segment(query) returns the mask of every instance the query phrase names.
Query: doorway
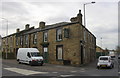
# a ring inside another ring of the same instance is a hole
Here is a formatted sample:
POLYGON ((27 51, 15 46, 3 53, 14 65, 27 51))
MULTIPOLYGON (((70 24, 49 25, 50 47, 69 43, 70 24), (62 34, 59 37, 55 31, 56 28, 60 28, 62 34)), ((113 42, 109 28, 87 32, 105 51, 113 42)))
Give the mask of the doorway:
POLYGON ((17 58, 18 49, 20 48, 16 48, 16 56, 17 58))
POLYGON ((81 64, 85 63, 83 61, 83 56, 84 58, 83 53, 83 45, 81 45, 81 64))
POLYGON ((44 63, 48 63, 48 47, 43 47, 43 53, 44 63))

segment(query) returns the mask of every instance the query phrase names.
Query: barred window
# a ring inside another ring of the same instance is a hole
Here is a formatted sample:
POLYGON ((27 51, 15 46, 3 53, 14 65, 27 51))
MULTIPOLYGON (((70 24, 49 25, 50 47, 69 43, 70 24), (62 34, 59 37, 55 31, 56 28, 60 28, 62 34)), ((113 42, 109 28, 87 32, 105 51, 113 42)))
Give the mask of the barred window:
POLYGON ((65 38, 69 38, 69 30, 70 29, 66 28, 64 30, 64 36, 65 38))

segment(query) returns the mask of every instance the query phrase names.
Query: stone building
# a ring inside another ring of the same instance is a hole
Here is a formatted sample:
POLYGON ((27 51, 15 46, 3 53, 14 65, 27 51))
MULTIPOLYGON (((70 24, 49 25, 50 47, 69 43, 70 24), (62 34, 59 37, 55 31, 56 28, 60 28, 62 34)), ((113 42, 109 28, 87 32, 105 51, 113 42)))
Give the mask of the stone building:
POLYGON ((81 64, 85 64, 90 63, 90 62, 95 60, 96 56, 96 38, 86 27, 82 25, 82 17, 81 10, 79 10, 79 12, 76 17, 73 17, 69 20, 72 22, 62 22, 50 25, 46 25, 43 21, 39 23, 39 27, 38 28, 30 27, 30 25, 29 24, 25 25, 25 29, 21 31, 19 30, 21 29, 17 29, 17 32, 8 36, 2 38, 3 46, 3 52, 7 51, 10 52, 14 52, 16 55, 17 53, 18 48, 24 47, 28 48, 26 47, 33 48, 31 47, 37 48, 40 52, 40 53, 44 58, 46 63, 57 64, 72 65, 76 66, 80 66, 81 64), (6 46, 7 42, 8 39, 8 46, 6 46), (10 46, 11 44, 11 48, 10 46))

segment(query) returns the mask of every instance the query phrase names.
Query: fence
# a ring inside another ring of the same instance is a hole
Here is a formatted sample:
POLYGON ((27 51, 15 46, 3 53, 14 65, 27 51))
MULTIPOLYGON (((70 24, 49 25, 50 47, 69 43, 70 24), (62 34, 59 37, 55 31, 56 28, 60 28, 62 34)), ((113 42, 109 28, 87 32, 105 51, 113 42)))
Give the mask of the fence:
MULTIPOLYGON (((11 52, 9 53, 7 53, 7 59, 15 59, 16 57, 15 58, 15 53, 11 52)), ((4 52, 2 52, 2 58, 5 59, 6 59, 6 53, 4 52)))
POLYGON ((101 52, 103 53, 99 52, 96 52, 96 58, 99 58, 99 56, 105 56, 109 54, 109 52, 101 52))

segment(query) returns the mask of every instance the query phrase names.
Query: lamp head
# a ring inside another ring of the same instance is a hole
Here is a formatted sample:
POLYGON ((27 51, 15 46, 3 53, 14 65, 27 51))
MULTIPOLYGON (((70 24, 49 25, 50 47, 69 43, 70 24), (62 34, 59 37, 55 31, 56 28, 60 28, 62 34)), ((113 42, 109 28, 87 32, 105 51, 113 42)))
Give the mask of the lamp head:
POLYGON ((90 3, 94 3, 96 2, 92 2, 90 3))

